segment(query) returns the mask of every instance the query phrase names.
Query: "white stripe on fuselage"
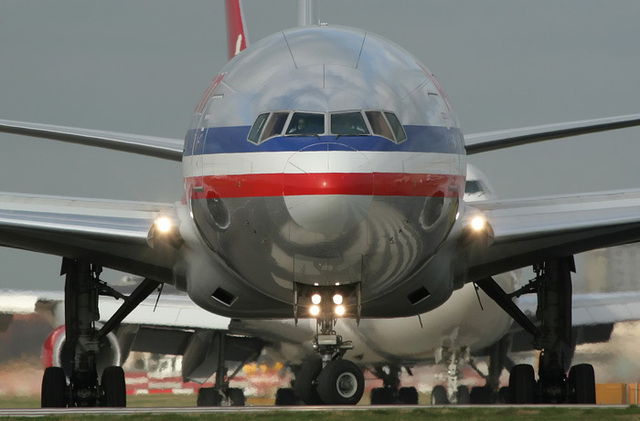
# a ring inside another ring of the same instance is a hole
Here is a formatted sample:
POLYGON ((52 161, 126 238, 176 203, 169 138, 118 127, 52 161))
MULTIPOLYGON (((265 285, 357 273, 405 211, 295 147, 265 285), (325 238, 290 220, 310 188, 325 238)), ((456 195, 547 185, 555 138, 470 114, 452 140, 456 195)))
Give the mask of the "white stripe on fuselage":
POLYGON ((315 151, 297 152, 285 151, 283 152, 265 152, 210 154, 184 157, 183 161, 185 177, 208 175, 216 176, 225 175, 291 173, 341 173, 364 172, 393 173, 459 175, 459 169, 465 167, 458 164, 465 159, 462 155, 442 153, 371 151, 315 151), (195 159, 201 159, 202 173, 195 174, 193 164, 195 159))

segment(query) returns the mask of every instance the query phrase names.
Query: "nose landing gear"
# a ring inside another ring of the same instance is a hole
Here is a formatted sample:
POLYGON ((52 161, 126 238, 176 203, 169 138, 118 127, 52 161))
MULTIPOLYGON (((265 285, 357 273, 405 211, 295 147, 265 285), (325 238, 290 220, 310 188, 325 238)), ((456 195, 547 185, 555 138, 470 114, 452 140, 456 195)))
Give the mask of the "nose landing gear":
POLYGON ((351 341, 345 341, 334 330, 338 317, 355 314, 359 320, 360 306, 360 291, 358 285, 353 285, 325 287, 310 287, 306 285, 297 285, 295 291, 295 303, 294 307, 296 322, 301 302, 307 306, 306 299, 310 302, 309 313, 316 318, 316 334, 313 341, 313 349, 321 356, 320 360, 316 359, 307 361, 302 365, 296 374, 294 389, 297 395, 307 404, 354 405, 358 403, 362 397, 364 390, 364 376, 361 368, 351 361, 343 358, 347 351, 353 349, 351 341), (355 305, 347 305, 349 301, 355 301, 355 305), (356 311, 347 310, 354 307, 356 311))

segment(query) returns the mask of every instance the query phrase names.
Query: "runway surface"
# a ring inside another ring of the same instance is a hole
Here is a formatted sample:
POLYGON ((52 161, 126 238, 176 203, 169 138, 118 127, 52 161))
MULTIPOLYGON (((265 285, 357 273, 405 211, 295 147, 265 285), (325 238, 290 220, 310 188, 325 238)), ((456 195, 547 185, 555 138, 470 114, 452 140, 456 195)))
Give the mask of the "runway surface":
POLYGON ((458 408, 499 409, 513 408, 522 409, 564 408, 571 409, 627 409, 629 405, 521 405, 517 406, 505 405, 467 405, 445 406, 400 406, 396 405, 388 406, 376 406, 362 405, 360 406, 293 406, 289 407, 279 406, 231 407, 203 407, 169 408, 70 408, 48 409, 0 409, 0 417, 34 417, 54 415, 125 415, 148 414, 199 414, 269 412, 279 411, 294 412, 317 412, 385 410, 391 412, 398 410, 435 409, 449 408, 454 409, 458 408))

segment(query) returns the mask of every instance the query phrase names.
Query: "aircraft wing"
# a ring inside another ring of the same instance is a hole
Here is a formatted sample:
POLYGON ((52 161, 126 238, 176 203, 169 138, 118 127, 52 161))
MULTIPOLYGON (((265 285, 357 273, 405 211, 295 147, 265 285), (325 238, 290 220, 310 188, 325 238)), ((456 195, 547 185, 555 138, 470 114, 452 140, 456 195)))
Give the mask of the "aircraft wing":
POLYGON ((151 248, 147 238, 156 218, 162 215, 177 220, 175 205, 105 200, 97 200, 57 197, 0 193, 0 245, 66 257, 88 259, 96 263, 127 272, 150 277, 158 280, 171 279, 171 264, 175 252, 170 246, 151 248))
POLYGON ((18 121, 0 120, 0 132, 43 138, 97 147, 144 155, 181 162, 183 153, 183 140, 104 131, 18 121))
POLYGON ((626 190, 601 193, 593 193, 513 200, 474 202, 469 205, 484 214, 493 231, 493 238, 484 243, 475 244, 469 255, 470 282, 544 261, 546 259, 573 255, 584 251, 640 241, 640 190, 626 190))
POLYGON ((465 146, 467 154, 469 155, 538 142, 604 131, 636 126, 640 125, 640 114, 622 116, 552 124, 505 130, 465 135, 465 146))

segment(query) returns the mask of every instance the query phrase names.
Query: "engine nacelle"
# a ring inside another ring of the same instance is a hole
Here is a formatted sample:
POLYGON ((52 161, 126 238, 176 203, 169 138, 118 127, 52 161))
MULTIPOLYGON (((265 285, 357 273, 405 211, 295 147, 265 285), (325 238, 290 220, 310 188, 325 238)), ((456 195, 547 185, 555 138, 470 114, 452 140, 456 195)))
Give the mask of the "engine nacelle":
MULTIPOLYGON (((64 347, 66 336, 65 326, 63 325, 57 328, 48 336, 43 344, 41 355, 41 361, 44 368, 55 366, 62 367, 68 377, 71 373, 70 360, 65 354, 64 347)), ((102 371, 107 367, 112 366, 121 366, 122 352, 118 341, 116 337, 113 333, 109 333, 106 337, 101 340, 98 354, 96 358, 97 364, 98 376, 101 376, 102 371)))

